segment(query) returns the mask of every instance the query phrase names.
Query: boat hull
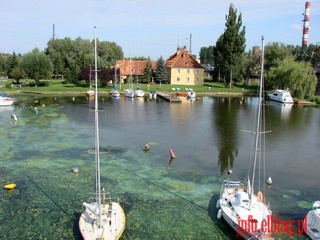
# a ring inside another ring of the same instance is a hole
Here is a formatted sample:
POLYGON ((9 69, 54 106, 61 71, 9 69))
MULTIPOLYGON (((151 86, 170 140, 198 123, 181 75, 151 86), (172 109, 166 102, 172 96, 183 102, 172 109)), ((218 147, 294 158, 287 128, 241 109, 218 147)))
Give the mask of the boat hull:
POLYGON ((268 98, 269 100, 278 102, 283 103, 294 103, 294 102, 289 91, 287 90, 275 90, 272 94, 268 94, 268 98))
POLYGON ((0 102, 0 106, 11 106, 13 104, 14 100, 10 98, 11 99, 1 99, 0 102))
POLYGON ((111 96, 116 98, 120 97, 120 92, 118 91, 112 91, 110 92, 111 96))
POLYGON ((108 203, 101 205, 101 225, 99 228, 99 212, 95 212, 97 208, 97 203, 95 202, 90 204, 86 203, 83 204, 84 208, 79 220, 79 229, 84 240, 100 239, 115 240, 119 239, 124 231, 125 225, 125 216, 124 212, 122 208, 118 202, 112 202, 110 206, 108 203))
POLYGON ((134 98, 134 91, 133 91, 129 89, 125 89, 124 92, 124 96, 130 98, 134 98))
POLYGON ((5 93, 0 93, 0 106, 11 106, 15 100, 14 98, 10 97, 5 93))
POLYGON ((271 210, 263 203, 263 197, 259 194, 261 196, 252 195, 251 202, 251 206, 249 207, 250 202, 249 201, 250 197, 247 188, 244 188, 245 184, 239 182, 225 181, 220 197, 217 203, 217 207, 222 211, 219 213, 228 224, 238 235, 245 239, 248 239, 254 237, 258 239, 267 238, 271 238, 271 233, 266 231, 268 230, 263 227, 263 222, 269 221, 272 214, 271 210))
POLYGON ((314 209, 308 212, 308 213, 304 220, 304 228, 306 235, 308 235, 312 240, 319 239, 320 239, 320 209, 318 208, 319 209, 314 209))
POLYGON ((188 93, 186 92, 176 92, 176 96, 178 96, 187 97, 188 93))
POLYGON ((136 98, 137 97, 144 97, 145 93, 144 91, 140 90, 136 90, 134 94, 136 98))

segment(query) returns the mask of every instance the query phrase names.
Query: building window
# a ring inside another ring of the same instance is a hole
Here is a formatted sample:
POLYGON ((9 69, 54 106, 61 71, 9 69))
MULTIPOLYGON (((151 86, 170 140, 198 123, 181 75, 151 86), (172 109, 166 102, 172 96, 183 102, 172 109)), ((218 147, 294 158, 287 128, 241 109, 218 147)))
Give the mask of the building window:
POLYGON ((188 76, 186 80, 188 83, 190 80, 190 78, 188 76))
POLYGON ((195 79, 195 82, 198 82, 199 80, 199 78, 197 76, 195 79))
POLYGON ((177 82, 180 82, 180 77, 177 77, 177 82))
POLYGON ((180 69, 177 69, 177 73, 180 73, 180 69))
POLYGON ((187 69, 187 74, 191 73, 190 72, 190 69, 187 69))
POLYGON ((195 71, 197 75, 199 72, 199 70, 197 69, 195 71))

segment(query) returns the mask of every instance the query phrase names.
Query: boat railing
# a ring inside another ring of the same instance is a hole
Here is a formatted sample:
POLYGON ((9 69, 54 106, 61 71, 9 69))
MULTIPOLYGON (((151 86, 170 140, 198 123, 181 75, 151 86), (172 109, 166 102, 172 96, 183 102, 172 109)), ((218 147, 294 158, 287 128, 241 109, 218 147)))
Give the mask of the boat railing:
MULTIPOLYGON (((107 193, 101 193, 101 202, 102 204, 106 202, 110 202, 108 203, 115 202, 120 202, 120 198, 116 196, 111 196, 110 192, 105 192, 107 193)), ((89 203, 96 202, 97 202, 99 198, 98 199, 98 194, 94 193, 91 193, 88 201, 89 203)))

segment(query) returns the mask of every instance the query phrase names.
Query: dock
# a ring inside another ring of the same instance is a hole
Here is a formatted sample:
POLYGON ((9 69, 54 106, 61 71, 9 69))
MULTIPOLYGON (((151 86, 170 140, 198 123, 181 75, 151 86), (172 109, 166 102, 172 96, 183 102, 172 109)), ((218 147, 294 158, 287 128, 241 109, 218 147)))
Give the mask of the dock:
POLYGON ((171 103, 181 103, 181 99, 178 97, 174 95, 172 95, 162 92, 157 92, 157 96, 161 98, 166 100, 167 101, 171 103))

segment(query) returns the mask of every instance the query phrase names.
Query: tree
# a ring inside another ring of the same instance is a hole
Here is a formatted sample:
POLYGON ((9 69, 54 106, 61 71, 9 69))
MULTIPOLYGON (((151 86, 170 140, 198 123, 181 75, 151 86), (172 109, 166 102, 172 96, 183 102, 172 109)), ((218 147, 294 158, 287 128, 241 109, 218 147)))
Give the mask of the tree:
MULTIPOLYGON (((73 40, 69 38, 59 39, 51 39, 48 43, 45 52, 50 58, 54 64, 54 74, 61 74, 65 76, 66 81, 76 83, 78 80, 81 73, 82 69, 89 68, 91 64, 93 67, 94 57, 94 41, 87 40, 79 37, 77 39, 73 40)), ((120 46, 113 42, 101 41, 97 40, 98 66, 102 68, 111 68, 115 63, 117 59, 123 59, 123 54, 122 50, 120 46)))
POLYGON ((298 98, 302 98, 309 97, 313 96, 316 88, 317 81, 316 77, 313 73, 313 69, 310 63, 304 62, 298 62, 294 60, 294 57, 288 57, 283 60, 277 62, 276 66, 272 67, 267 71, 266 76, 266 83, 268 88, 277 89, 275 88, 284 89, 289 88, 293 96, 298 98))
POLYGON ((23 71, 20 67, 16 66, 18 67, 14 67, 11 72, 11 78, 15 79, 17 84, 19 84, 20 78, 21 80, 24 76, 23 71))
POLYGON ((53 69, 53 65, 49 57, 42 52, 38 51, 40 50, 36 48, 35 49, 28 53, 22 56, 20 64, 21 67, 26 74, 28 78, 34 79, 37 85, 39 84, 39 80, 42 79, 47 79, 51 78, 52 73, 53 69))
POLYGON ((141 82, 150 82, 152 79, 153 74, 153 70, 150 58, 149 56, 148 59, 145 65, 145 66, 142 71, 143 76, 142 77, 141 82))
POLYGON ((249 52, 244 58, 244 69, 245 67, 244 76, 244 85, 247 85, 249 81, 249 79, 253 77, 254 76, 258 76, 258 74, 260 70, 260 56, 259 54, 255 54, 250 51, 249 52))
POLYGON ((225 31, 217 40, 216 45, 213 49, 213 54, 215 69, 215 71, 219 71, 219 75, 229 84, 230 80, 235 81, 242 79, 244 67, 242 63, 243 57, 245 50, 245 27, 242 27, 242 16, 241 12, 237 17, 237 11, 231 3, 229 9, 229 14, 226 16, 225 31))
POLYGON ((8 77, 11 78, 15 79, 15 77, 13 75, 13 70, 18 67, 19 63, 19 59, 15 52, 13 52, 13 54, 8 56, 6 60, 6 69, 8 77))
POLYGON ((291 57, 292 55, 290 48, 291 47, 289 47, 282 43, 276 42, 274 42, 267 45, 266 44, 265 51, 265 70, 267 71, 272 67, 276 67, 279 62, 280 64, 280 62, 288 57, 291 57))
POLYGON ((211 46, 207 47, 201 47, 199 55, 200 59, 200 62, 203 64, 209 64, 213 66, 214 64, 214 55, 213 57, 214 46, 211 46))
POLYGON ((164 83, 168 83, 168 77, 167 70, 165 66, 165 63, 162 57, 161 57, 157 60, 155 72, 154 73, 155 81, 158 82, 164 83))

